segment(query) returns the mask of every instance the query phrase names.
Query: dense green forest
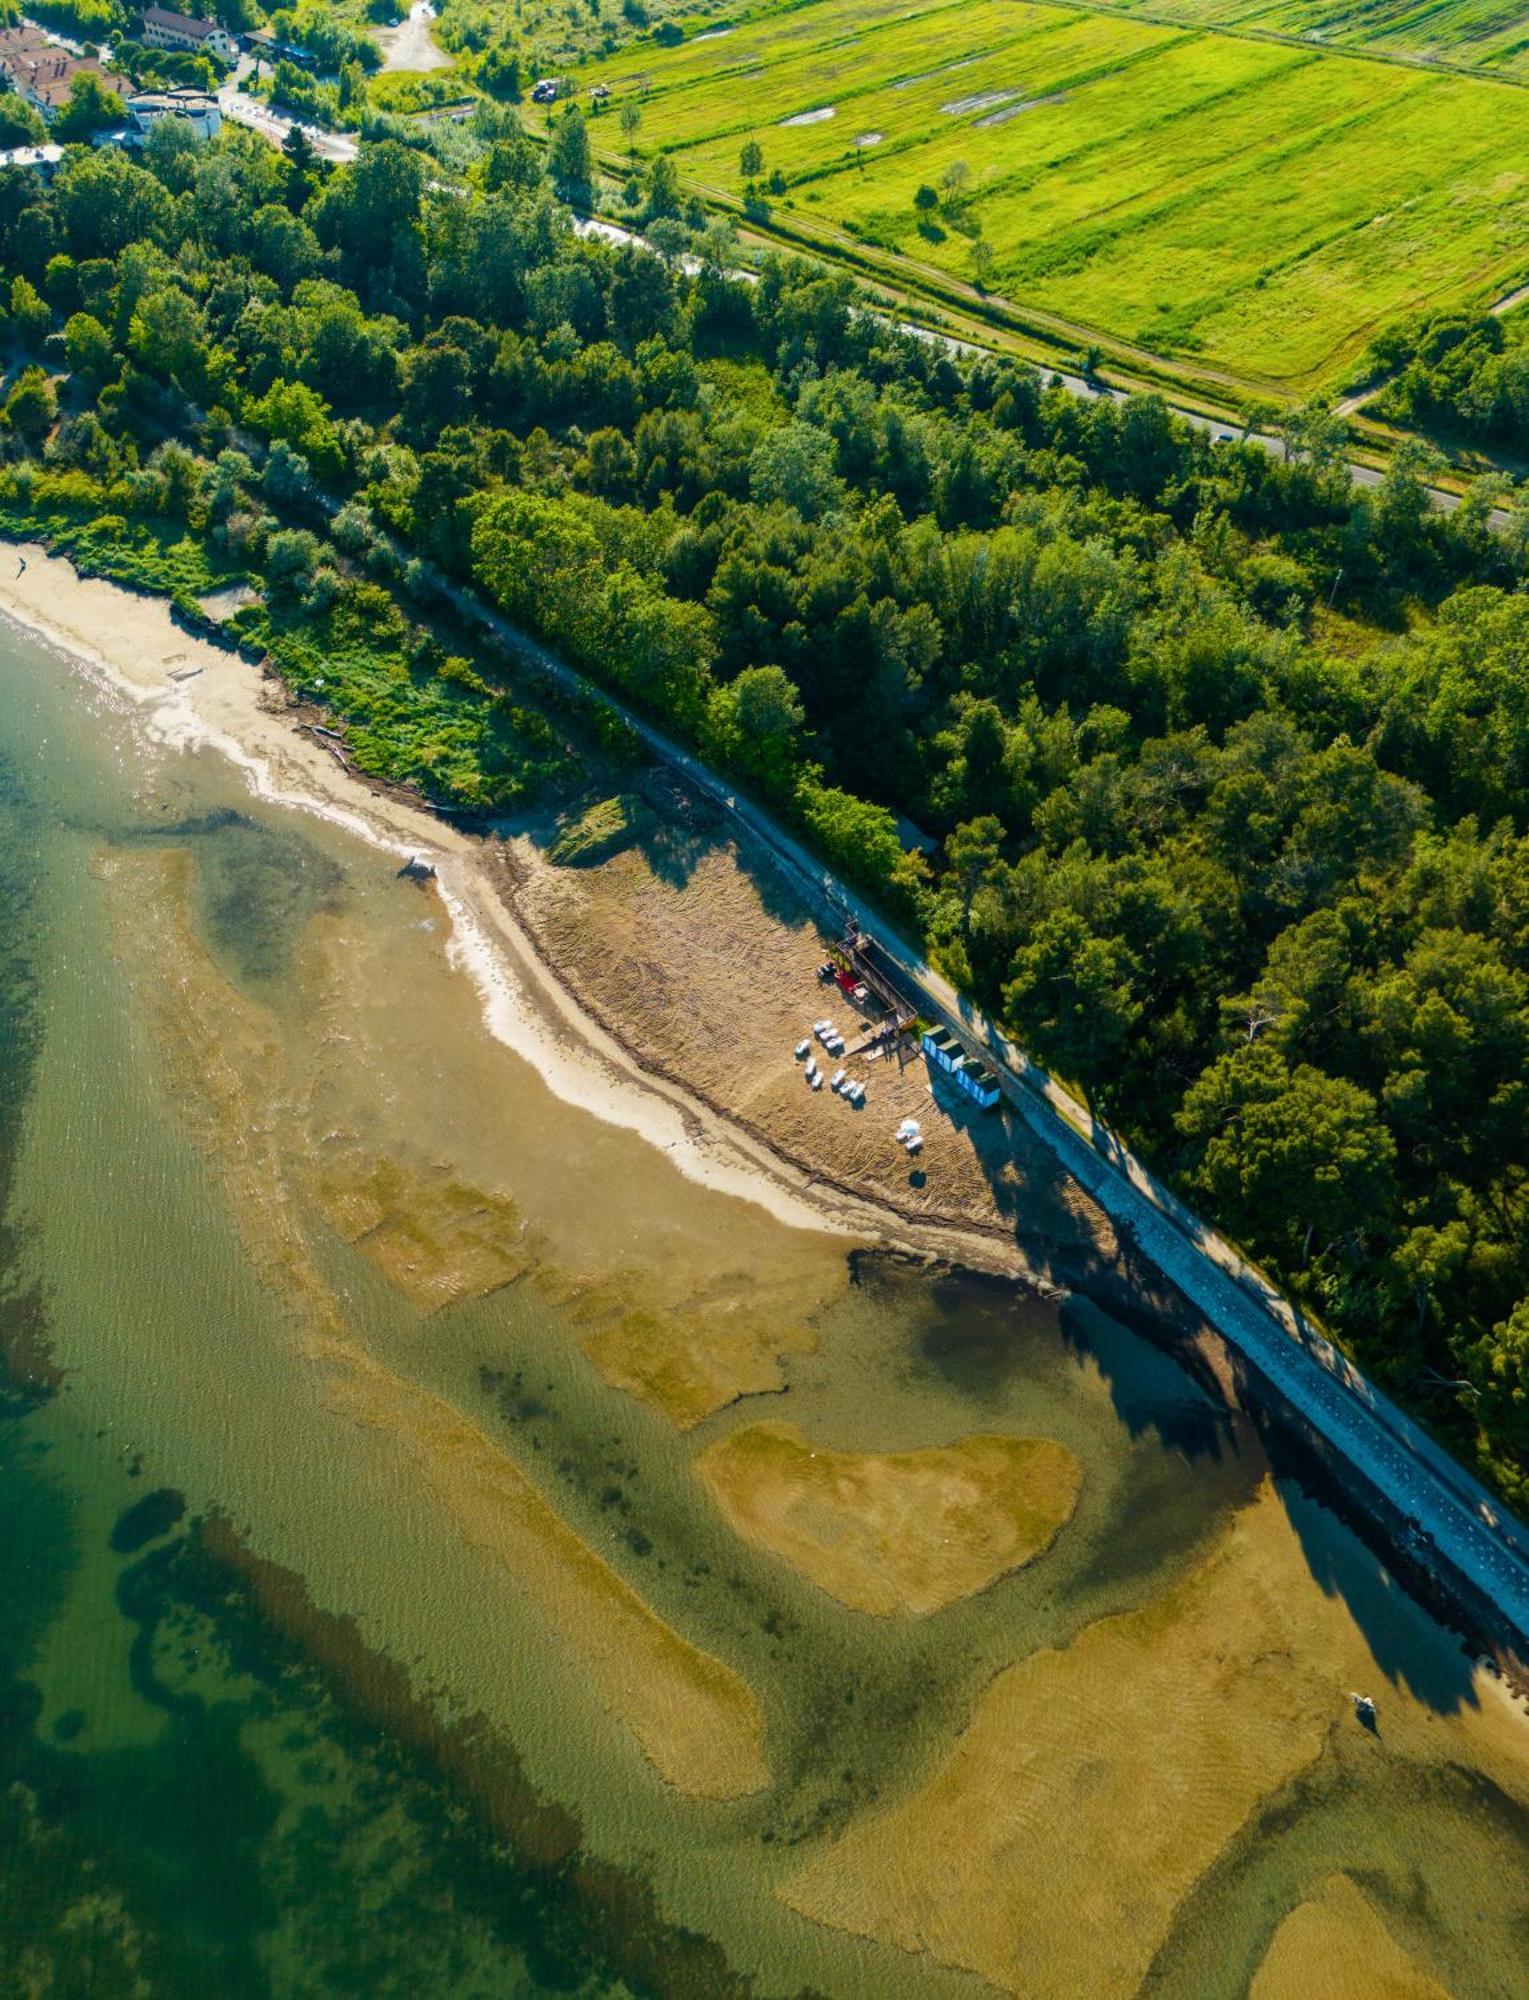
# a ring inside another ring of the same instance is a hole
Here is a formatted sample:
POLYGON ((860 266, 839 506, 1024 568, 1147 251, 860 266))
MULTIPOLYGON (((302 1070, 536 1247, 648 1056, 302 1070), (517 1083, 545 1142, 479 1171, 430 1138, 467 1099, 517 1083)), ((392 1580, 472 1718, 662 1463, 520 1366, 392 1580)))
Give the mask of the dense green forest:
POLYGON ((1015 362, 955 357, 889 328, 838 274, 775 259, 743 283, 726 234, 659 225, 661 251, 579 239, 537 152, 501 113, 479 121, 466 183, 440 186, 422 154, 384 142, 337 172, 233 132, 208 148, 163 125, 141 159, 75 149, 50 187, 14 169, 0 176, 0 299, 5 303, 0 525, 43 532, 90 566, 193 600, 222 581, 255 580, 232 634, 342 720, 363 767, 483 812, 523 804, 559 769, 559 740, 483 660, 443 646, 418 613, 433 568, 476 585, 523 625, 765 796, 1319 1314, 1365 1363, 1520 1500, 1529 1463, 1529 607, 1529 536, 1491 531, 1484 492, 1444 517, 1403 463, 1376 491, 1355 490, 1320 425, 1288 463, 1250 444, 1213 444, 1151 400, 1080 402, 1015 362), (936 837, 933 861, 903 851, 894 811, 936 837))
POLYGON ((1521 310, 1505 315, 1438 314, 1393 329, 1373 344, 1368 364, 1375 375, 1387 379, 1372 405, 1375 414, 1408 428, 1421 428, 1520 453, 1529 447, 1529 315, 1521 310))

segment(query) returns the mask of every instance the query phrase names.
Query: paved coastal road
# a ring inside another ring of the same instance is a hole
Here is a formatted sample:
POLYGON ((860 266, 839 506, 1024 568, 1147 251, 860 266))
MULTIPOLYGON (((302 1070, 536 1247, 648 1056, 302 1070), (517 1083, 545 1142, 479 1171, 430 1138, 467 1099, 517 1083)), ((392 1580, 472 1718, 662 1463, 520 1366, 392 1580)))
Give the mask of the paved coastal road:
POLYGON ((813 901, 863 924, 898 967, 911 995, 1000 1073, 1008 1100, 1057 1158, 1222 1335, 1404 1520, 1410 1523, 1420 1561, 1447 1564, 1492 1603, 1525 1644, 1529 1644, 1529 1531, 1373 1386, 1226 1242, 1207 1228, 1065 1089, 1028 1058, 864 902, 761 809, 738 795, 683 747, 531 640, 470 592, 427 567, 433 585, 452 606, 558 685, 599 701, 631 726, 652 754, 711 799, 734 828, 755 838, 813 901))
MULTIPOLYGON (((218 94, 219 109, 225 119, 246 126, 273 145, 280 148, 297 120, 272 110, 267 104, 234 85, 221 89, 218 94)), ((330 132, 313 124, 304 127, 317 156, 334 163, 353 163, 358 151, 358 141, 350 135, 330 132)))

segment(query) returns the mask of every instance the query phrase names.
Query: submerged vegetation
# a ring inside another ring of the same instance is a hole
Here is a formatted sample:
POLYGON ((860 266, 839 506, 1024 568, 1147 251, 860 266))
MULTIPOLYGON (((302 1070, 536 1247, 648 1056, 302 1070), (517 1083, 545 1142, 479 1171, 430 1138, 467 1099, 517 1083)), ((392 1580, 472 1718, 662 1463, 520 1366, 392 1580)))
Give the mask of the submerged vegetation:
POLYGON ((1150 399, 1082 404, 1010 360, 956 358, 888 328, 840 275, 773 258, 746 284, 714 231, 691 262, 576 237, 535 149, 506 122, 462 187, 433 184, 418 154, 386 141, 337 172, 233 134, 208 149, 162 129, 141 160, 73 150, 50 188, 20 171, 0 176, 0 272, 8 318, 3 519, 183 604, 240 576, 258 591, 225 632, 333 713, 362 768, 475 810, 522 805, 563 768, 562 731, 511 693, 512 665, 470 643, 442 612, 442 585, 465 583, 771 803, 1286 1282, 1390 1386, 1513 1494, 1529 1461, 1529 940, 1529 788, 1521 664, 1529 636, 1524 522, 1492 532, 1485 489, 1441 517, 1405 460, 1374 491, 1355 491, 1327 430, 1302 430, 1288 464, 1249 444, 1215 445, 1150 399), (903 841, 909 819, 936 843, 932 861, 903 841))

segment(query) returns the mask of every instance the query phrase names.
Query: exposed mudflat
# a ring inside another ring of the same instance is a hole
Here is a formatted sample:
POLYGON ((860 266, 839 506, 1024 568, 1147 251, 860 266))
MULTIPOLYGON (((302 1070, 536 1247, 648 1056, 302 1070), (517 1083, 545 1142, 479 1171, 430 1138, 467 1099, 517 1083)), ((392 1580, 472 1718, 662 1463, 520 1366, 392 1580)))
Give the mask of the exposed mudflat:
POLYGON ((1043 1552, 1074 1510, 1081 1472, 1073 1453, 1051 1440, 981 1435, 901 1454, 839 1452, 784 1424, 762 1424, 729 1433, 700 1458, 697 1468, 730 1523, 748 1540, 785 1560, 840 1602, 869 1613, 927 1615, 978 1591, 1043 1552))
POLYGON ((1450 2000, 1447 1990, 1419 1966, 1387 1930, 1381 1915, 1352 1876, 1335 1873, 1281 1922, 1250 1990, 1249 2000, 1307 2000, 1315 1993, 1365 1994, 1368 2000, 1450 2000))
MULTIPOLYGON (((906 1798, 867 1818, 807 1865, 782 1891, 793 1908, 978 1974, 1009 1994, 1079 1993, 1120 2000, 1139 1993, 1181 1905, 1213 1868, 1257 1835, 1259 1813, 1317 1788, 1320 1767, 1361 1768, 1366 1759, 1401 1755, 1438 1770, 1460 1754, 1467 1739, 1521 1795, 1529 1774, 1523 1747, 1481 1710, 1441 1716, 1401 1686, 1380 1690, 1380 1735, 1368 1735, 1353 1717, 1346 1690, 1374 1683, 1374 1659, 1339 1596, 1312 1605, 1303 1543, 1273 1489, 1266 1484, 1189 1576, 1139 1609, 1091 1626, 1066 1648, 1036 1652, 995 1678, 954 1747, 906 1798)), ((1275 1941, 1265 1973, 1277 1995, 1294 1951, 1325 1930, 1329 1970, 1348 1975, 1300 1989, 1369 2000, 1376 1990, 1363 1946, 1369 1915, 1353 1937, 1332 1898, 1295 1922, 1296 1940, 1275 1941), (1333 1955, 1334 1933, 1349 1941, 1333 1955)))

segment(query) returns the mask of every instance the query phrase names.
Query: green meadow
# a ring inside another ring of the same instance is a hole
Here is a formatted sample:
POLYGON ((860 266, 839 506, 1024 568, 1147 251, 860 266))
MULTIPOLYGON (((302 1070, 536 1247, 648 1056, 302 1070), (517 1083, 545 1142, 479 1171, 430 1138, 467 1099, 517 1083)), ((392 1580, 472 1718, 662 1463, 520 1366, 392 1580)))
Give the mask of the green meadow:
POLYGON ((1192 24, 1255 33, 1300 36, 1332 46, 1358 48, 1378 54, 1441 63, 1529 81, 1529 15, 1518 0, 1418 0, 1418 4, 1397 4, 1397 0, 1364 0, 1364 4, 1347 4, 1347 0, 1112 0, 1126 12, 1141 11, 1161 19, 1165 14, 1192 24))
POLYGON ((640 101, 639 153, 669 149, 688 183, 735 198, 744 192, 739 151, 752 138, 778 182, 767 203, 781 225, 806 220, 1069 321, 1080 333, 1139 346, 1244 386, 1304 394, 1336 385, 1380 327, 1423 306, 1488 302, 1529 276, 1529 90, 1263 39, 1138 21, 1121 12, 994 0, 811 0, 798 7, 760 11, 668 50, 646 45, 580 71, 579 83, 609 82, 612 108, 594 129, 607 159, 623 149, 614 112, 629 93, 640 101), (965 167, 964 186, 932 213, 914 206, 920 185, 941 189, 953 164, 965 167))

